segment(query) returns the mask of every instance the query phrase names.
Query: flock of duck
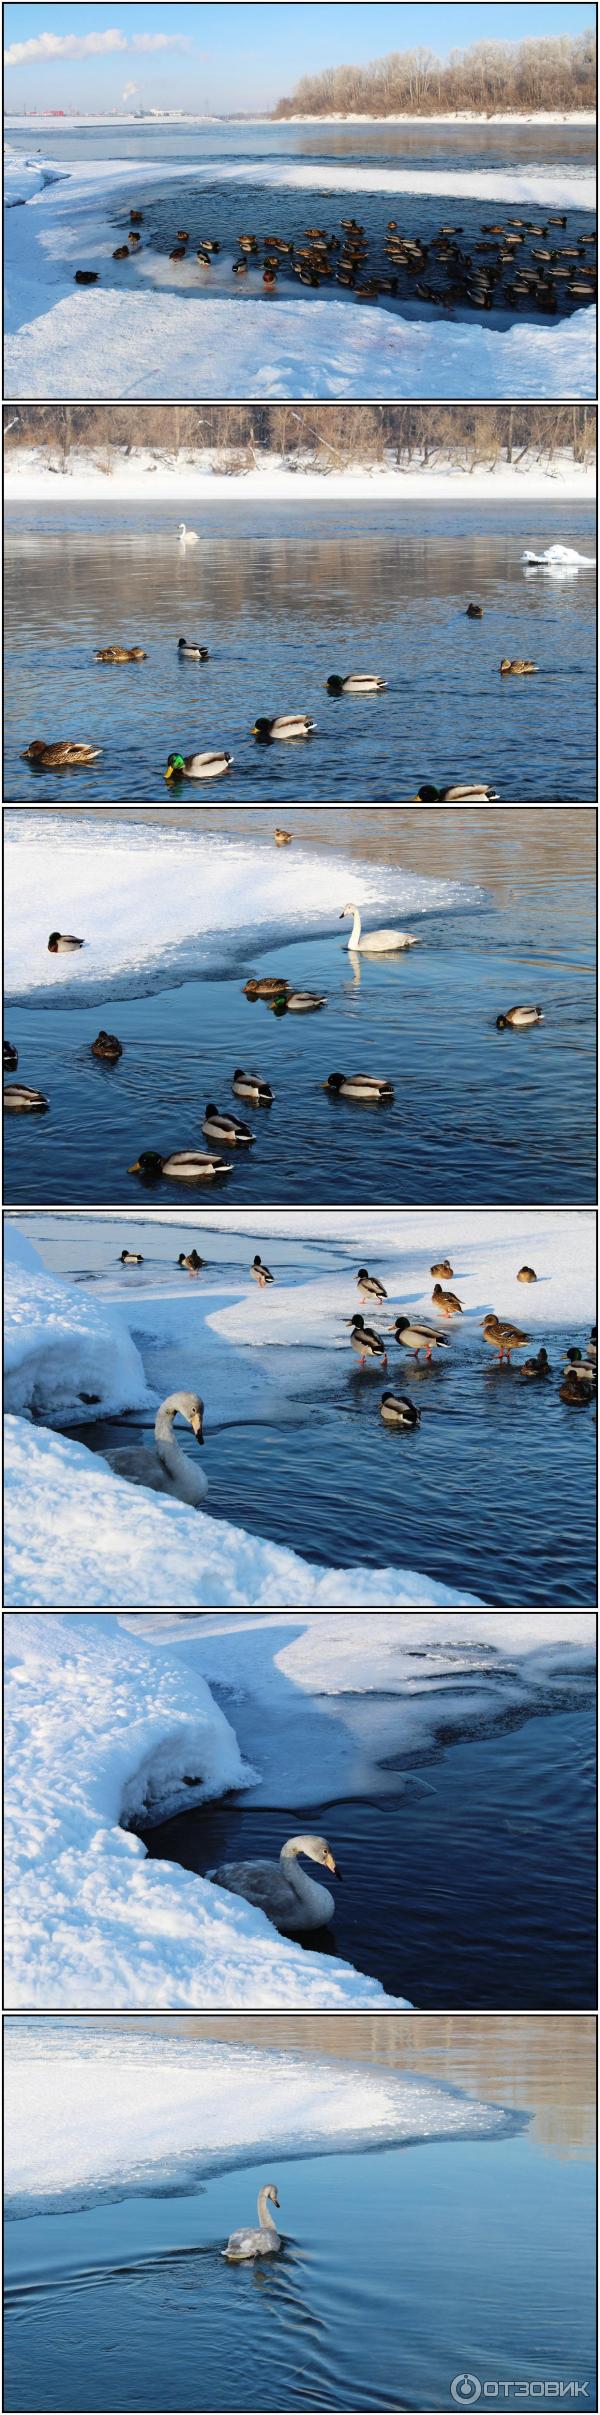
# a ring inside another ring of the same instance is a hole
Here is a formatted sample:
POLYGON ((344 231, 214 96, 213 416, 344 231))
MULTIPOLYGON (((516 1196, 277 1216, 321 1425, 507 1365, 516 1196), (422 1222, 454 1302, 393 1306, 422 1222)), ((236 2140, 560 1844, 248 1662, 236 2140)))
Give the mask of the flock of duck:
MULTIPOLYGON (((295 276, 304 287, 316 290, 332 282, 351 293, 359 305, 412 297, 452 314, 456 309, 517 311, 524 305, 528 314, 550 315, 593 302, 596 294, 595 235, 570 232, 568 212, 548 213, 541 220, 515 216, 480 224, 478 241, 464 237, 463 225, 443 223, 429 239, 404 233, 395 218, 389 219, 383 235, 371 242, 362 223, 353 216, 338 221, 340 232, 311 225, 299 244, 279 234, 240 233, 231 270, 236 279, 245 279, 251 269, 259 272, 265 294, 275 294, 281 275, 295 276)), ((224 248, 214 236, 203 236, 198 244, 187 228, 175 230, 167 255, 175 266, 195 261, 203 281, 224 248)), ((134 260, 146 240, 154 251, 157 242, 139 231, 145 226, 144 211, 131 207, 124 239, 114 248, 113 259, 119 263, 134 260)), ((82 287, 99 283, 99 271, 79 267, 74 280, 82 287)))
MULTIPOLYGON (((104 747, 85 740, 67 739, 48 741, 33 739, 20 756, 36 770, 49 771, 89 768, 102 758, 104 747)), ((228 748, 210 748, 185 754, 175 748, 169 752, 164 773, 165 782, 171 786, 183 781, 206 782, 225 776, 231 769, 235 758, 228 748)), ((318 727, 313 715, 303 712, 256 716, 250 735, 264 748, 278 742, 289 743, 311 739, 318 727)), ((498 796, 494 787, 484 782, 459 782, 442 789, 423 784, 414 802, 491 802, 498 796)), ((324 686, 330 698, 351 695, 363 697, 384 692, 389 682, 377 673, 355 672, 330 674, 324 686)), ((112 666, 147 661, 147 653, 140 645, 126 646, 115 642, 95 651, 95 661, 112 666)), ((201 665, 210 659, 209 650, 204 644, 181 637, 176 647, 179 661, 201 665)), ((534 672, 537 667, 532 661, 504 659, 500 665, 501 674, 534 672)), ((483 618, 482 607, 468 606, 467 618, 483 618)), ((195 535, 182 524, 177 534, 188 542, 195 535)))
MULTIPOLYGON (((232 1173, 234 1162, 221 1153, 254 1147, 257 1136, 243 1119, 209 1101, 206 1105, 201 1127, 207 1140, 215 1145, 209 1150, 183 1149, 163 1155, 153 1149, 143 1149, 127 1171, 151 1183, 160 1178, 186 1183, 213 1180, 232 1173)), ((244 985, 244 994, 251 1004, 260 1000, 277 1016, 316 1013, 327 1007, 327 996, 294 988, 284 976, 257 977, 250 975, 244 985)), ((378 956, 404 953, 419 943, 418 936, 400 928, 385 927, 370 931, 363 930, 360 909, 352 900, 341 911, 340 920, 353 917, 347 952, 378 956)), ((370 1106, 394 1104, 394 1084, 388 1076, 332 1070, 321 1086, 330 1097, 370 1106)), ((230 1081, 234 1093, 252 1106, 269 1109, 275 1097, 270 1083, 252 1071, 237 1066, 230 1081)), ((20 1114, 48 1112, 50 1103, 45 1093, 22 1082, 5 1083, 3 1095, 4 1111, 20 1114)), ((512 1007, 496 1017, 497 1030, 528 1028, 544 1021, 541 1007, 524 1004, 512 1007)), ((108 1065, 117 1065, 124 1052, 118 1036, 101 1028, 91 1046, 91 1055, 108 1065)), ((48 938, 48 952, 57 955, 76 953, 86 944, 82 937, 53 930, 48 938)), ((3 1044, 4 1072, 17 1072, 19 1060, 17 1046, 6 1038, 3 1044)), ((274 835, 278 845, 290 843, 290 832, 278 828, 274 835)))

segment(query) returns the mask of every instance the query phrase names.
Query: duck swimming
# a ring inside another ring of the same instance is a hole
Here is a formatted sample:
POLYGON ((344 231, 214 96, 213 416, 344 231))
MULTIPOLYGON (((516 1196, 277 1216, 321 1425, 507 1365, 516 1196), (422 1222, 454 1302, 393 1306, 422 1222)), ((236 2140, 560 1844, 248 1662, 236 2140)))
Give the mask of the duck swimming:
POLYGON ((469 603, 466 609, 466 616, 475 619, 481 619, 483 616, 483 609, 480 605, 473 603, 469 603))
POLYGON ((366 694, 385 691, 388 685, 387 681, 376 675, 355 673, 343 676, 330 675, 326 682, 327 692, 334 695, 339 695, 347 693, 358 694, 366 694))
POLYGON ((382 1396, 380 1407, 380 1415, 383 1420, 395 1428, 414 1429, 420 1423, 421 1413, 408 1396, 397 1395, 387 1390, 382 1396))
POLYGON ((278 2209, 280 2202, 274 2184, 268 2184, 259 2191, 257 2205, 259 2228, 239 2229, 231 2234, 226 2247, 220 2253, 225 2259, 234 2262, 240 2262, 260 2255, 277 2253, 281 2250, 282 2241, 268 2209, 269 2201, 274 2202, 278 2209))
POLYGON ((205 1872, 208 1879, 234 1893, 239 1894, 265 1912, 276 1928, 295 1934, 322 1927, 330 1922, 335 1913, 335 1901, 329 1890, 313 1880, 298 1865, 298 1855, 303 1854, 314 1863, 324 1866, 340 1880, 341 1874, 326 1839, 312 1834, 301 1834, 290 1837, 282 1847, 278 1861, 265 1858, 226 1864, 205 1872))
POLYGON ((394 929, 384 929, 363 933, 360 911, 356 904, 348 903, 342 910, 339 919, 352 915, 353 919, 352 931, 347 944, 348 950, 373 954, 403 951, 419 943, 416 937, 402 930, 394 929))
POLYGON ((137 646, 128 649, 122 646, 114 644, 95 652, 95 661, 116 664, 134 661, 147 660, 147 655, 141 647, 137 646))
POLYGON ((509 1010, 496 1018, 496 1028, 501 1031, 508 1027, 517 1029, 526 1028, 542 1022, 544 1018, 540 1006, 519 1006, 509 1010))
POLYGON ((498 793, 493 786, 482 783, 455 783, 447 787, 440 789, 430 784, 422 786, 416 794, 415 801, 422 803, 497 801, 498 793))
POLYGON ((536 1356, 525 1361, 520 1370, 521 1378, 527 1381, 541 1380, 550 1376, 552 1372, 545 1347, 541 1347, 536 1356))
POLYGON ((164 1157, 155 1151, 141 1151, 139 1158, 128 1169, 128 1173, 137 1173, 148 1179, 156 1178, 161 1175, 173 1180, 189 1183, 211 1179, 231 1171, 233 1167, 214 1151, 209 1153, 191 1150, 181 1150, 164 1157))
POLYGON ((181 637, 178 642, 178 654, 181 659, 197 661, 204 661, 209 659, 209 650, 200 644, 181 637))
POLYGON ((49 769, 82 767, 94 762, 102 755, 103 749, 86 742, 80 742, 67 740, 49 743, 37 740, 32 741, 21 756, 21 760, 30 761, 40 768, 49 769))
POLYGON ((188 1254, 180 1252, 177 1263, 188 1272, 191 1277, 196 1277, 206 1263, 194 1247, 188 1254))
POLYGON ((258 718, 253 726, 252 733, 259 741, 266 744, 276 740, 290 740, 307 738, 316 729, 316 724, 309 714, 283 714, 271 719, 263 716, 258 718))
POLYGON ((327 1005, 327 1000, 325 996, 303 991, 288 990, 282 1002, 287 1012, 305 1013, 318 1011, 327 1005))
POLYGON ((522 676, 534 673, 538 668, 533 661, 525 659, 515 659, 503 658, 499 666, 501 675, 515 675, 522 676))
POLYGON ((240 1069, 236 1069, 232 1081, 232 1087, 239 1096, 247 1099, 251 1104, 267 1106, 273 1104, 273 1092, 269 1083, 240 1069))
POLYGON ((177 779, 183 779, 203 781, 211 780, 224 775, 230 769, 234 757, 225 750, 196 753, 184 756, 174 751, 169 754, 164 777, 167 782, 177 779))
POLYGON ((358 1271, 357 1280, 359 1296, 365 1299, 372 1298, 378 1301, 387 1299, 387 1292, 380 1279, 375 1276, 371 1276, 366 1268, 362 1268, 358 1271))
POLYGON ((229 1146, 253 1146, 256 1137, 245 1122, 226 1112, 220 1113, 213 1103, 208 1102, 203 1123, 203 1130, 207 1137, 229 1146))
POLYGON ((142 1254, 134 1252, 124 1248, 120 1254, 120 1263, 124 1265, 139 1265, 144 1262, 142 1254))
POLYGON ((3 1102, 5 1111, 20 1112, 43 1112, 49 1110, 49 1102, 45 1095, 39 1091, 21 1084, 6 1085, 3 1094, 3 1102))
POLYGON ((268 1001, 278 997, 282 997, 287 993, 289 985, 285 977, 270 976, 257 978, 249 977, 244 987, 244 994, 253 1001, 261 997, 268 1001))
POLYGON ((256 1253, 250 1271, 251 1276, 261 1288, 274 1283, 274 1277, 270 1270, 262 1263, 260 1256, 256 1253))
POLYGON ((341 1073, 332 1072, 323 1086, 328 1092, 366 1102, 377 1101, 389 1102, 394 1099, 393 1085, 386 1078, 360 1074, 348 1077, 341 1073))
POLYGON ((119 1060, 123 1053, 122 1045, 116 1036, 101 1029, 91 1047, 91 1053, 103 1061, 114 1064, 119 1060))
POLYGON ((426 1361, 430 1360, 433 1350, 449 1348, 447 1338, 440 1334, 438 1329, 423 1321, 417 1322, 404 1316, 396 1316, 392 1330, 395 1340, 411 1351, 417 1360, 422 1349, 426 1350, 426 1361))
POLYGON ((18 1065, 18 1051, 15 1045, 6 1039, 3 1042, 3 1067, 5 1071, 12 1071, 17 1069, 18 1065))
POLYGON ((362 1314, 355 1314, 352 1318, 344 1321, 349 1325, 351 1346, 358 1355, 361 1369, 368 1358, 381 1359, 383 1366, 387 1368, 388 1358, 384 1339, 372 1328, 366 1325, 362 1314))
POLYGON ((274 831, 274 839, 277 846, 284 846, 292 843, 292 833, 280 827, 276 827, 274 831))
POLYGON ((78 951, 85 945, 85 941, 71 934, 54 931, 49 935, 48 946, 48 951, 55 954, 78 951))

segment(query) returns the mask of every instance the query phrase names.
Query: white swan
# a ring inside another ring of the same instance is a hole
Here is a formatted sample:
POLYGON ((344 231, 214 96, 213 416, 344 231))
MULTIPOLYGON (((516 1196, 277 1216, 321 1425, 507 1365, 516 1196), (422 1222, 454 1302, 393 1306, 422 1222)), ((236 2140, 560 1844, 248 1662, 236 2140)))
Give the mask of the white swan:
POLYGON ((329 1890, 314 1880, 299 1866, 297 1856, 303 1852, 311 1861, 324 1865, 340 1880, 342 1875, 326 1840, 313 1834, 301 1834, 290 1837, 282 1847, 278 1862, 267 1858, 222 1865, 205 1873, 206 1877, 229 1891, 240 1895, 263 1910, 277 1928, 296 1933, 319 1928, 332 1920, 335 1910, 335 1901, 329 1890))
POLYGON ((104 1454, 115 1472, 135 1484, 170 1495, 196 1507, 200 1506, 208 1491, 208 1481, 202 1470, 191 1465, 175 1437, 173 1430, 175 1416, 179 1413, 191 1428, 199 1444, 203 1443, 203 1403, 195 1393, 180 1391, 164 1399, 157 1413, 154 1428, 157 1458, 150 1447, 133 1445, 120 1447, 104 1454))
POLYGON ((522 561, 530 566, 550 568, 566 566, 582 566, 592 568, 596 567, 595 559, 583 556, 575 549, 555 543, 539 554, 529 551, 523 551, 522 561))
POLYGON ((231 2234, 226 2247, 220 2254, 229 2261, 242 2261, 259 2255, 276 2253, 282 2248, 282 2241, 268 2208, 270 2199, 279 2210, 280 2203, 275 2185, 269 2182, 260 2190, 257 2202, 259 2228, 240 2228, 231 2234))
POLYGON ((360 950, 360 952, 377 953, 405 950, 418 943, 417 937, 406 932, 395 929, 383 929, 363 934, 360 911, 356 904, 347 903, 342 911, 340 919, 353 915, 353 927, 348 942, 348 950, 360 950))
POLYGON ((187 528, 185 523, 179 523, 177 529, 177 535, 181 544, 197 544, 199 540, 197 533, 187 528))

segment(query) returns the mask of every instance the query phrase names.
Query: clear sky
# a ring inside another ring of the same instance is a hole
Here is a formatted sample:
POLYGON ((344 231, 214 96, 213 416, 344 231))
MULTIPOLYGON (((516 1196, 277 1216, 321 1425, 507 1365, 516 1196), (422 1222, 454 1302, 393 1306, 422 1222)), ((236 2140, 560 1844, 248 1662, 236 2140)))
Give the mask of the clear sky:
POLYGON ((366 5, 329 5, 327 0, 282 0, 266 6, 247 0, 200 5, 167 0, 167 4, 79 5, 7 5, 4 14, 7 70, 4 102, 7 109, 61 107, 89 111, 154 105, 209 112, 246 111, 268 112, 280 96, 291 91, 302 74, 345 62, 363 62, 392 51, 426 45, 441 56, 485 37, 515 42, 531 35, 578 33, 593 22, 593 7, 559 0, 480 5, 477 0, 445 0, 439 5, 392 5, 389 0, 368 0, 366 5))

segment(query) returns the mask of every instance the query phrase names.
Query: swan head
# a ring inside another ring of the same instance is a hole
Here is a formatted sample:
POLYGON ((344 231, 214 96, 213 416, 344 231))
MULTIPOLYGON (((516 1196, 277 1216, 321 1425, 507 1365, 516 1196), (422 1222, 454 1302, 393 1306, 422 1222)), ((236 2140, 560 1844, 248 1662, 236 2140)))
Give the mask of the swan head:
POLYGON ((204 1441, 203 1426, 204 1404, 197 1394, 187 1391, 180 1391, 168 1397, 162 1404, 157 1414, 157 1422, 165 1417, 172 1426, 175 1416, 179 1413, 186 1421, 195 1435, 197 1442, 202 1446, 204 1441))
POLYGON ((339 1879, 343 1876, 327 1841, 323 1836, 307 1833, 288 1840, 283 1849, 284 1854, 298 1855, 301 1851, 310 1860, 326 1868, 339 1879))
POLYGON ((340 914, 339 919, 343 919, 350 915, 353 916, 357 914, 358 909, 354 903, 350 902, 345 905, 340 914))
POLYGON ((270 2200, 274 2203, 278 2210, 280 2209, 280 2202, 275 2184, 269 2183, 265 2187, 261 2193, 266 2199, 270 2200))

